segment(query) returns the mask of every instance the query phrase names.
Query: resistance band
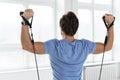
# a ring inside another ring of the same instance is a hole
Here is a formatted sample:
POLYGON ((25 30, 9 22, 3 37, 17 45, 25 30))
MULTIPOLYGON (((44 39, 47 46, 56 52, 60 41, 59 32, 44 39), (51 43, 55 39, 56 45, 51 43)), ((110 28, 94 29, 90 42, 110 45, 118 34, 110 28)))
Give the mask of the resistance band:
POLYGON ((33 15, 31 21, 31 22, 30 24, 28 20, 27 20, 22 16, 24 12, 20 12, 20 15, 27 25, 29 25, 31 34, 30 38, 31 36, 31 41, 32 43, 34 56, 36 67, 37 72, 37 76, 38 80, 40 80, 39 71, 38 66, 37 57, 35 51, 34 41, 32 29, 33 15))
MULTIPOLYGON (((104 57, 105 49, 107 42, 108 37, 108 33, 107 32, 106 38, 105 36, 104 47, 103 54, 101 64, 100 72, 99 76, 99 80, 101 80, 102 69, 103 67, 104 57)), ((107 31, 108 32, 109 30, 114 24, 115 18, 115 16, 113 22, 109 25, 107 24, 105 20, 105 16, 103 16, 103 21, 106 27, 107 31)))

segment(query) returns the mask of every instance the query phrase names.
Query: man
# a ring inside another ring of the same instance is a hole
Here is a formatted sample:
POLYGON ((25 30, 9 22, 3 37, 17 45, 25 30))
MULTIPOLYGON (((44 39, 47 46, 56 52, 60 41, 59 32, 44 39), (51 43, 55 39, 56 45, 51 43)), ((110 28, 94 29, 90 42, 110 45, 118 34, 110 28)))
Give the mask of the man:
MULTIPOLYGON (((59 40, 55 39, 51 39, 51 40, 44 42, 36 42, 34 43, 35 49, 35 53, 38 54, 49 54, 51 63, 51 65, 53 72, 53 80, 81 80, 82 68, 85 61, 87 57, 90 53, 97 54, 102 53, 104 49, 104 44, 100 42, 92 42, 88 40, 83 39, 79 40, 74 38, 74 36, 78 29, 79 23, 78 19, 74 13, 73 12, 69 12, 66 14, 64 14, 60 20, 61 35, 63 36, 63 39, 59 40)), ((22 48, 25 50, 32 52, 34 52, 33 50, 33 46, 31 42, 29 33, 29 29, 28 25, 24 24, 22 24, 21 34, 21 38, 22 48)), ((108 39, 105 47, 105 51, 111 50, 113 43, 114 34, 113 31, 113 25, 108 31, 108 39)), ((23 15, 28 21, 34 14, 33 10, 31 9, 26 9, 23 15)), ((108 25, 109 25, 113 22, 114 18, 115 17, 110 14, 105 14, 105 20, 108 25)))

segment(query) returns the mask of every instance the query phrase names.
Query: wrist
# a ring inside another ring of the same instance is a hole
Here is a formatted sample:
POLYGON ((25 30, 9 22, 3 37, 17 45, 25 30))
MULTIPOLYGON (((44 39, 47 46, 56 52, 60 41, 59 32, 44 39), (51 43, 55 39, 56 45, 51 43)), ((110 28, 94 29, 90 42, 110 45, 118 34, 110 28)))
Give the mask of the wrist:
POLYGON ((108 30, 113 29, 114 24, 110 26, 109 28, 110 29, 108 30))
POLYGON ((21 25, 25 26, 29 26, 29 23, 23 20, 21 23, 21 25))
POLYGON ((108 31, 108 33, 109 35, 112 31, 113 33, 113 26, 111 26, 108 31))

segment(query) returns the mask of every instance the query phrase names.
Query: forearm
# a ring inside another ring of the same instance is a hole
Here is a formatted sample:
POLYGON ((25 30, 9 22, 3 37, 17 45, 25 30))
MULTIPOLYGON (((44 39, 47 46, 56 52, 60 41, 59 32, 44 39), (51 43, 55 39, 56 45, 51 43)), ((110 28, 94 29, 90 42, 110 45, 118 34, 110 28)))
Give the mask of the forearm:
POLYGON ((108 33, 108 37, 107 42, 105 46, 105 51, 111 50, 113 45, 114 37, 114 33, 113 26, 109 29, 108 33))
POLYGON ((104 52, 102 51, 108 51, 112 49, 114 37, 113 27, 111 27, 108 32, 108 37, 106 45, 100 42, 96 42, 96 51, 95 49, 94 54, 98 54, 104 52), (106 50, 104 50, 104 49, 105 49, 106 50))
POLYGON ((31 39, 29 34, 29 29, 28 26, 22 26, 22 29, 21 29, 21 44, 22 44, 22 47, 25 50, 29 51, 28 51, 36 54, 44 54, 45 50, 44 50, 44 44, 42 42, 34 42, 34 50, 33 50, 33 45, 31 41, 31 39), (34 51, 35 50, 35 51, 34 51))
POLYGON ((26 50, 31 51, 32 49, 32 44, 29 33, 29 29, 28 26, 22 26, 21 31, 21 40, 22 48, 26 50))

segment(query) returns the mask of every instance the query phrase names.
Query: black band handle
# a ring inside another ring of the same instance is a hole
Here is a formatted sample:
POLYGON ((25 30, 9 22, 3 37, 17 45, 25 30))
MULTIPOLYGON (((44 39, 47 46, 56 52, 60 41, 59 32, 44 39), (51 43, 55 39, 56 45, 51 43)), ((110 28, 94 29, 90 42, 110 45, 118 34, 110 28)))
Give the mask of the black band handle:
POLYGON ((20 16, 22 16, 24 12, 21 11, 20 14, 20 16))
POLYGON ((107 30, 108 30, 114 25, 115 17, 114 18, 113 22, 109 25, 107 24, 105 20, 105 16, 102 17, 102 18, 107 30))
POLYGON ((31 21, 31 23, 31 25, 27 19, 25 19, 25 17, 23 15, 24 12, 20 12, 20 15, 27 25, 29 25, 30 28, 32 28, 32 25, 31 27, 32 23, 31 21))
MULTIPOLYGON (((105 20, 105 16, 103 16, 103 21, 106 27, 107 31, 114 25, 115 17, 114 18, 113 22, 109 25, 107 24, 105 20)), ((106 45, 108 36, 106 35, 104 43, 104 45, 106 45)))

